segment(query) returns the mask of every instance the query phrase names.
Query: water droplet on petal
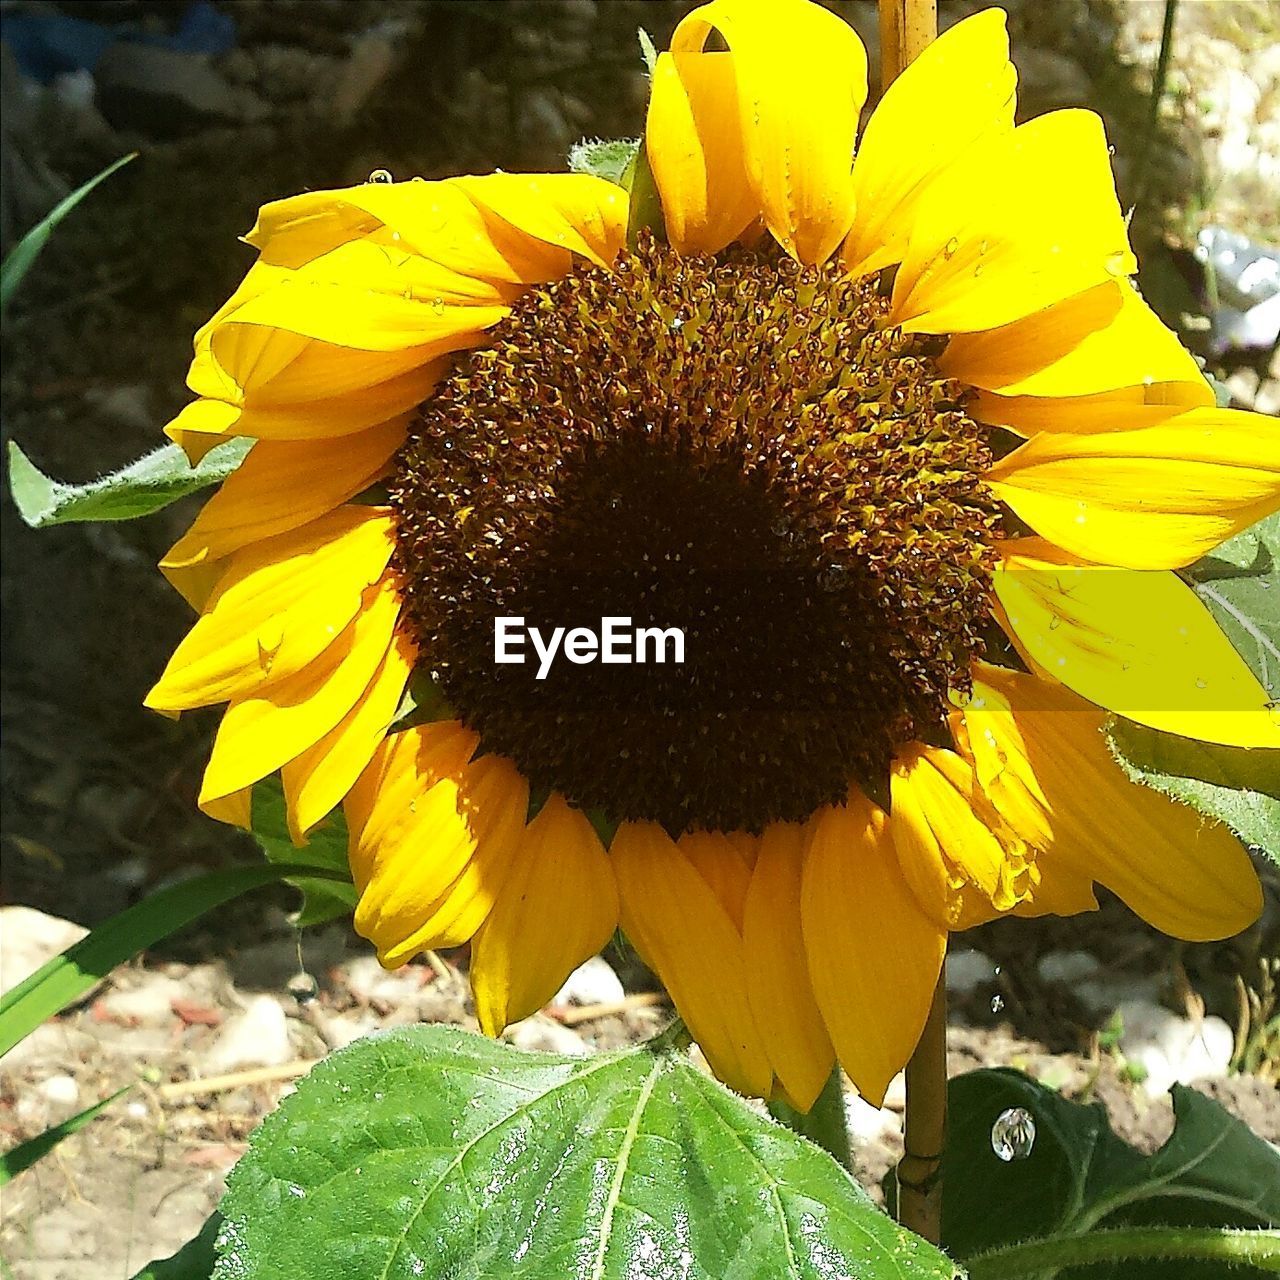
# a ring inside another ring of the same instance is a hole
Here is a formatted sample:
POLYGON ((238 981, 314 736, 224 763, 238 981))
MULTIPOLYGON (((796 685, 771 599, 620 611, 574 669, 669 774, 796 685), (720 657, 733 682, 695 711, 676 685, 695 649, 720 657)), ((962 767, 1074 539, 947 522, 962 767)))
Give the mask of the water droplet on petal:
POLYGON ((1125 276, 1128 256, 1125 251, 1120 250, 1109 255, 1105 263, 1105 269, 1111 276, 1125 276))
POLYGON ((1280 699, 1270 701, 1264 704, 1266 709, 1273 724, 1280 726, 1280 699))
POLYGON ((1002 1111, 992 1126, 991 1143, 993 1151, 999 1159, 1007 1163, 1027 1158, 1032 1153, 1036 1135, 1035 1119, 1025 1108, 1013 1107, 1002 1111))
POLYGON ((1202 690, 1207 688, 1208 681, 1203 677, 1197 677, 1195 680, 1195 687, 1202 690))
POLYGON ((390 184, 394 183, 394 178, 390 171, 385 169, 376 169, 371 172, 366 180, 366 184, 390 184))
POLYGON ((955 255, 959 247, 959 241, 956 237, 952 237, 946 243, 943 250, 944 256, 949 259, 955 255))
POLYGON ((1050 630, 1056 630, 1061 624, 1061 618, 1055 614, 1050 617, 1048 625, 1050 630))

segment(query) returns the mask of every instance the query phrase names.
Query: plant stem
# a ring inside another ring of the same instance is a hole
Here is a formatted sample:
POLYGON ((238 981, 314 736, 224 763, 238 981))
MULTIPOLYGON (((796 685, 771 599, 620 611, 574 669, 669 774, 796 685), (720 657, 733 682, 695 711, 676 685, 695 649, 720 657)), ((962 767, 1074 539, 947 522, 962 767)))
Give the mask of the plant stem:
POLYGON ((1266 1272, 1280 1274, 1280 1231, 1243 1231, 1210 1228, 1146 1227, 1096 1231, 1080 1236, 1057 1237, 1018 1244, 967 1260, 970 1280, 1020 1280, 1043 1271, 1090 1264, 1143 1260, 1192 1260, 1220 1262, 1225 1266, 1250 1264, 1266 1272))
POLYGON ((841 1069, 836 1066, 809 1113, 801 1113, 783 1100, 774 1100, 768 1104, 770 1113, 775 1119, 827 1151, 847 1170, 852 1171, 852 1157, 844 1101, 841 1069))
POLYGON ((1165 0, 1161 39, 1149 102, 1149 112, 1146 131, 1133 185, 1133 203, 1136 207, 1144 200, 1159 128, 1159 112, 1166 90, 1178 4, 1178 0, 1165 0))
POLYGON ((904 68, 937 36, 936 0, 879 0, 879 22, 881 42, 881 91, 883 92, 904 68))
POLYGON ((899 1222, 935 1245, 940 1242, 942 1202, 941 1160, 945 1140, 947 1103, 946 1034, 946 988, 944 960, 927 1020, 919 1041, 906 1068, 905 1153, 897 1168, 899 1222))

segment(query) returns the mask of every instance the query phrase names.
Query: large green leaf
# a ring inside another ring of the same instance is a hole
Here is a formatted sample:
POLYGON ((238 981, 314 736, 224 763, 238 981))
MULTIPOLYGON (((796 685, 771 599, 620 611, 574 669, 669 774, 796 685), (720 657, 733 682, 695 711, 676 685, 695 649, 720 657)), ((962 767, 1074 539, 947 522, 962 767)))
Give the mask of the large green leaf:
POLYGON ((96 1103, 6 1152, 0 1159, 0 1186, 4 1185, 47 1154, 57 1145, 92 1122, 100 1113, 133 1087, 128 1085, 96 1103))
POLYGON ((0 999, 0 1055, 4 1054, 48 1018, 88 992, 103 977, 120 964, 209 911, 257 887, 303 874, 318 876, 333 874, 294 864, 234 867, 198 875, 162 890, 95 927, 88 935, 40 968, 0 999))
MULTIPOLYGON (((943 1246, 972 1267, 974 1278, 1020 1273, 996 1263, 1036 1240, 1078 1239, 1106 1229, 1144 1227, 1266 1227, 1280 1224, 1280 1154, 1208 1097, 1177 1085, 1172 1092, 1177 1125, 1167 1143, 1150 1157, 1142 1154, 1113 1134, 1101 1104, 1074 1104, 1012 1069, 974 1071, 951 1081, 949 1093, 951 1124, 943 1165, 943 1246), (997 1118, 1010 1108, 1023 1108, 1035 1123, 1035 1137, 1029 1155, 1006 1163, 993 1151, 992 1130, 997 1118)), ((1133 1260, 1062 1270, 1058 1280, 1172 1280, 1215 1280, 1222 1275, 1220 1262, 1149 1262, 1133 1260)), ((1250 1272, 1231 1272, 1242 1280, 1250 1272)))
POLYGON ((128 520, 148 515, 165 507, 188 494, 222 482, 239 467, 254 441, 237 437, 217 445, 193 468, 183 450, 176 444, 165 445, 112 474, 80 486, 57 481, 39 470, 13 441, 9 443, 10 488, 22 519, 33 529, 73 522, 128 520))
MULTIPOLYGON (((1280 751, 1239 749, 1202 743, 1115 718, 1108 730, 1109 746, 1130 777, 1229 825, 1243 840, 1280 862, 1280 751)), ((1268 692, 1280 699, 1280 517, 1279 513, 1246 530, 1184 572, 1188 580, 1268 692)))
POLYGON ((29 231, 5 257, 0 270, 0 313, 7 310, 10 300, 58 225, 93 189, 123 166, 136 157, 136 152, 122 157, 62 200, 42 221, 29 231))
POLYGON ((372 1036, 326 1058, 262 1125, 232 1176, 221 1209, 228 1223, 219 1243, 218 1280, 337 1280, 341 1277, 452 1280, 668 1280, 836 1280, 935 1280, 956 1274, 947 1258, 888 1219, 826 1153, 755 1113, 670 1048, 654 1046, 585 1060, 530 1054, 447 1027, 412 1027, 372 1036))
POLYGON ((288 863, 320 868, 323 876, 292 876, 288 882, 303 893, 303 903, 294 921, 300 927, 313 926, 351 913, 359 897, 351 880, 347 852, 347 828, 340 810, 331 814, 310 832, 307 844, 298 848, 292 842, 288 829, 283 791, 278 780, 271 778, 255 786, 252 799, 252 833, 270 863, 288 863))

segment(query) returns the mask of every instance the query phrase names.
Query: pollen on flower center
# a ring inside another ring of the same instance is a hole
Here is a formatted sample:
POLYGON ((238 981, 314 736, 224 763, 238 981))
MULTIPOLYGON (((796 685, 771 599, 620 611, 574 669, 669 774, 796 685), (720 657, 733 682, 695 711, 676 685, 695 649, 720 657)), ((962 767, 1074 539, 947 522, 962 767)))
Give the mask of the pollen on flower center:
POLYGON ((646 239, 609 271, 588 266, 524 295, 482 348, 463 358, 422 409, 398 458, 390 490, 399 521, 395 562, 426 667, 487 750, 511 757, 533 784, 615 819, 654 819, 674 833, 689 829, 758 830, 775 819, 797 820, 844 796, 851 780, 880 794, 894 749, 909 739, 933 737, 945 720, 948 691, 965 687, 970 660, 982 651, 997 512, 978 479, 990 460, 980 429, 965 413, 959 387, 936 372, 939 339, 905 335, 887 325, 888 303, 874 280, 848 280, 834 267, 801 269, 785 256, 741 251, 687 259, 646 239), (597 626, 606 615, 685 632, 686 662, 667 666, 558 665, 541 681, 534 666, 494 665, 494 618, 520 615, 539 627, 597 626))

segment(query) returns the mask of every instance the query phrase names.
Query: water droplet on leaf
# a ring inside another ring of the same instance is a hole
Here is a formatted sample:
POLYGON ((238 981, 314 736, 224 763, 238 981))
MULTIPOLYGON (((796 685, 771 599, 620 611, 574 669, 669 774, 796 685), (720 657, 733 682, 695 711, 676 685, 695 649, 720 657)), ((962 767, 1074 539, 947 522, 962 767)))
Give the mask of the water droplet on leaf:
POLYGON ((991 1135, 992 1148, 997 1157, 1006 1163, 1027 1158, 1032 1152, 1036 1135, 1035 1119, 1025 1108, 1013 1107, 1002 1111, 992 1126, 991 1135))

